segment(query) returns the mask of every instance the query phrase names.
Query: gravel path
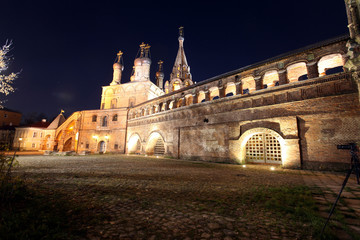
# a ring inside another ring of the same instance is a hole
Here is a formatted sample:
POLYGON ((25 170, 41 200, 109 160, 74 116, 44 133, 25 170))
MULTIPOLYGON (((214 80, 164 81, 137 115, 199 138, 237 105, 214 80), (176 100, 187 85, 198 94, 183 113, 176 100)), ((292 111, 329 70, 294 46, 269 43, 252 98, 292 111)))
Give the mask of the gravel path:
POLYGON ((309 238, 304 231, 308 226, 302 226, 295 220, 258 207, 255 201, 250 203, 243 200, 257 188, 272 186, 287 186, 304 185, 303 176, 297 171, 269 170, 268 166, 249 166, 245 168, 237 165, 217 164, 135 156, 115 155, 92 155, 88 156, 22 156, 18 158, 21 167, 14 171, 25 176, 29 185, 35 188, 41 187, 46 193, 50 195, 55 192, 63 194, 71 201, 87 205, 89 215, 102 216, 101 221, 95 224, 89 223, 87 239, 241 239, 284 239, 309 238))

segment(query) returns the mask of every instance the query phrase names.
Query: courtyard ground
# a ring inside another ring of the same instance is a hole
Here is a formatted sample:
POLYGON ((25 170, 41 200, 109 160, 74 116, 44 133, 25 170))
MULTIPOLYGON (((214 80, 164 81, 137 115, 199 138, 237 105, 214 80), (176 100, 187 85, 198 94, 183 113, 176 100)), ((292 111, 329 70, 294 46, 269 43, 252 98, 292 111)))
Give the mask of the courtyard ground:
MULTIPOLYGON (((219 164, 150 157, 118 155, 91 155, 87 156, 18 156, 20 167, 15 169, 14 173, 23 177, 28 187, 32 190, 46 196, 47 201, 63 201, 70 207, 67 213, 71 218, 71 224, 83 230, 80 239, 244 239, 317 239, 322 226, 344 178, 344 173, 335 173, 277 169, 271 172, 269 166, 249 165, 245 168, 240 165, 219 164)), ((326 233, 327 238, 352 239, 359 239, 360 227, 360 186, 355 184, 355 175, 351 177, 326 233)))

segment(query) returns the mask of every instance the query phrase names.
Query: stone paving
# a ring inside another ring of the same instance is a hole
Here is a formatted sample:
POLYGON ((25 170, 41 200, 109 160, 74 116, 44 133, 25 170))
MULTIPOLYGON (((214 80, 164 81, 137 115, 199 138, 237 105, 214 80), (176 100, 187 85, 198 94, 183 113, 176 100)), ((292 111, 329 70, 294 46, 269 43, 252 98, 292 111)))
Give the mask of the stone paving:
MULTIPOLYGON (((328 218, 331 207, 335 201, 345 179, 347 173, 333 173, 327 172, 305 171, 301 171, 305 184, 309 186, 315 186, 321 188, 323 192, 313 196, 319 204, 320 213, 324 218, 328 218)), ((352 174, 349 179, 342 193, 339 201, 335 208, 336 211, 343 215, 346 225, 351 231, 360 236, 360 187, 357 183, 355 174, 352 174)), ((348 234, 347 232, 340 228, 336 228, 337 235, 341 239, 352 239, 355 237, 348 234)), ((335 226, 339 226, 343 223, 338 222, 332 215, 331 221, 335 226)))
MULTIPOLYGON (((101 221, 87 226, 87 239, 227 239, 314 239, 307 235, 311 227, 288 217, 257 207, 256 201, 250 204, 241 200, 256 188, 263 187, 293 186, 306 184, 312 187, 316 186, 322 189, 316 196, 322 216, 327 217, 329 206, 334 200, 343 180, 344 174, 327 173, 293 170, 282 170, 270 171, 268 166, 255 165, 244 168, 238 165, 217 164, 135 156, 113 155, 92 155, 88 156, 22 156, 18 158, 21 167, 14 172, 24 176, 29 186, 40 189, 50 196, 55 192, 68 196, 69 201, 86 204, 89 216, 101 217, 101 221)), ((352 232, 359 232, 360 189, 352 176, 343 195, 344 200, 338 206, 341 213, 345 213, 345 220, 352 232)), ((350 239, 355 236, 339 227, 336 231, 342 239, 350 239)))

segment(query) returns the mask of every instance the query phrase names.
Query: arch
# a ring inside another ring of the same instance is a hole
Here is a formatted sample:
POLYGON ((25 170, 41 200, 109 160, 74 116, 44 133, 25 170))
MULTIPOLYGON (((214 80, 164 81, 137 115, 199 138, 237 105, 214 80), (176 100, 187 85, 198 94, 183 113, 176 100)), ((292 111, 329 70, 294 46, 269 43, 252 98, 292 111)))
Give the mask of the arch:
POLYGON ((121 96, 125 96, 125 93, 123 88, 122 87, 118 87, 116 91, 114 92, 121 96))
POLYGON ((100 141, 98 144, 98 152, 101 153, 105 153, 106 151, 106 146, 107 148, 105 141, 100 141))
POLYGON ((278 83, 279 79, 279 76, 277 70, 271 70, 266 72, 265 73, 263 79, 263 88, 267 88, 274 87, 277 81, 278 83))
POLYGON ((169 104, 169 110, 173 109, 175 102, 175 100, 172 100, 169 104))
POLYGON ((189 87, 187 86, 193 85, 193 83, 191 79, 185 79, 184 82, 184 87, 189 87))
POLYGON ((180 85, 182 85, 180 80, 177 80, 173 81, 173 82, 171 86, 172 86, 172 91, 176 91, 180 89, 182 86, 180 85))
POLYGON ((144 84, 140 83, 142 84, 138 84, 136 87, 136 91, 138 91, 136 92, 144 90, 146 88, 144 84))
POLYGON ((105 95, 113 95, 114 94, 114 90, 112 88, 108 88, 107 90, 106 88, 105 95))
POLYGON ((287 71, 287 76, 290 83, 292 82, 296 82, 300 80, 304 80, 304 78, 307 78, 307 70, 306 63, 304 62, 300 62, 289 65, 286 69, 287 71), (306 75, 306 77, 303 76, 306 75))
POLYGON ((137 153, 135 154, 140 154, 141 150, 141 140, 140 136, 136 133, 132 134, 128 141, 127 147, 128 149, 128 153, 132 154, 137 153))
POLYGON ((230 82, 226 84, 225 93, 225 95, 226 97, 236 95, 236 86, 234 82, 230 82))
POLYGON ((160 133, 158 132, 152 132, 150 135, 146 144, 146 148, 145 150, 146 154, 151 155, 163 155, 165 154, 165 150, 164 139, 160 133))
POLYGON ((117 100, 118 99, 114 98, 111 100, 110 107, 112 109, 117 108, 117 100))
POLYGON ((254 77, 250 76, 249 76, 245 78, 244 78, 241 80, 243 85, 243 94, 250 93, 256 90, 256 86, 254 77))
POLYGON ((135 92, 135 88, 132 86, 127 86, 129 87, 125 88, 125 93, 130 92, 135 92))
POLYGON ((145 108, 141 109, 141 116, 145 116, 145 109, 143 109, 145 108))
POLYGON ((176 105, 177 103, 176 107, 177 105, 177 108, 182 107, 183 101, 183 100, 184 99, 180 98, 178 99, 176 105))
MULTIPOLYGON (((253 145, 260 145, 257 143, 263 139, 259 139, 260 134, 264 134, 268 139, 269 144, 264 143, 264 146, 262 146, 265 150, 255 153, 256 154, 261 155, 261 154, 265 155, 268 153, 271 157, 275 156, 274 158, 278 160, 271 161, 267 163, 282 164, 285 158, 284 154, 285 150, 285 141, 280 134, 275 131, 271 129, 265 128, 255 128, 248 130, 242 134, 239 140, 240 144, 239 148, 239 158, 242 163, 246 163, 248 155, 247 152, 247 145, 248 141, 254 136, 258 138, 253 140, 253 145), (281 157, 279 162, 278 154, 278 150, 272 150, 273 146, 277 144, 276 141, 280 144, 280 155, 281 157)), ((256 158, 261 156, 255 156, 256 158)))
POLYGON ((192 94, 189 94, 185 96, 186 106, 188 106, 192 104, 193 104, 193 98, 192 94))
POLYGON ((204 101, 202 100, 205 100, 205 92, 203 91, 199 91, 198 96, 198 101, 196 102, 200 103, 204 101))
POLYGON ((215 100, 214 98, 218 99, 219 97, 219 91, 218 87, 213 87, 209 89, 210 93, 210 98, 211 100, 215 100))
POLYGON ((68 151, 72 151, 72 137, 70 137, 70 138, 66 140, 63 146, 63 150, 64 152, 68 151))
POLYGON ((341 54, 339 53, 334 53, 336 54, 331 54, 323 56, 318 62, 318 68, 319 76, 329 75, 329 74, 328 70, 339 67, 343 67, 344 63, 344 60, 341 54))
POLYGON ((165 94, 168 94, 169 92, 169 81, 166 81, 165 84, 164 89, 165 87, 165 94))
POLYGON ((162 103, 161 107, 161 111, 165 111, 166 109, 166 102, 165 102, 163 103, 162 103))
POLYGON ((92 118, 92 122, 96 122, 97 120, 97 115, 93 115, 92 118))

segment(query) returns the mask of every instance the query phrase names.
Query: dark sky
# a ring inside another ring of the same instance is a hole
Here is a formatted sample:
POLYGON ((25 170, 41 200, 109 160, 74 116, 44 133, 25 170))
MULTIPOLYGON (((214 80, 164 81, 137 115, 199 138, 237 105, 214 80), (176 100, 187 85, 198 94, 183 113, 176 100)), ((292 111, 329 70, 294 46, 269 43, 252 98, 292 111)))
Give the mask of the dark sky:
POLYGON ((238 5, 229 5, 218 0, 216 5, 208 1, 198 1, 184 4, 180 1, 174 1, 172 6, 154 5, 150 7, 124 7, 122 1, 109 2, 99 1, 93 4, 84 2, 70 1, 39 3, 35 1, 7 1, 1 4, 2 11, 0 15, 1 28, 0 35, 0 44, 5 43, 6 39, 12 39, 14 44, 12 54, 14 59, 9 70, 22 71, 19 79, 15 82, 16 91, 7 97, 6 107, 25 113, 33 112, 44 113, 50 118, 55 117, 63 108, 68 116, 76 110, 99 109, 101 94, 101 86, 109 85, 112 79, 112 65, 119 50, 124 52, 124 70, 122 82, 128 82, 139 45, 143 42, 150 44, 152 61, 151 78, 154 83, 158 59, 164 60, 165 80, 168 80, 178 49, 178 26, 184 26, 185 40, 185 51, 194 81, 199 81, 314 43, 348 33, 344 0, 262 1, 239 1, 238 5))

